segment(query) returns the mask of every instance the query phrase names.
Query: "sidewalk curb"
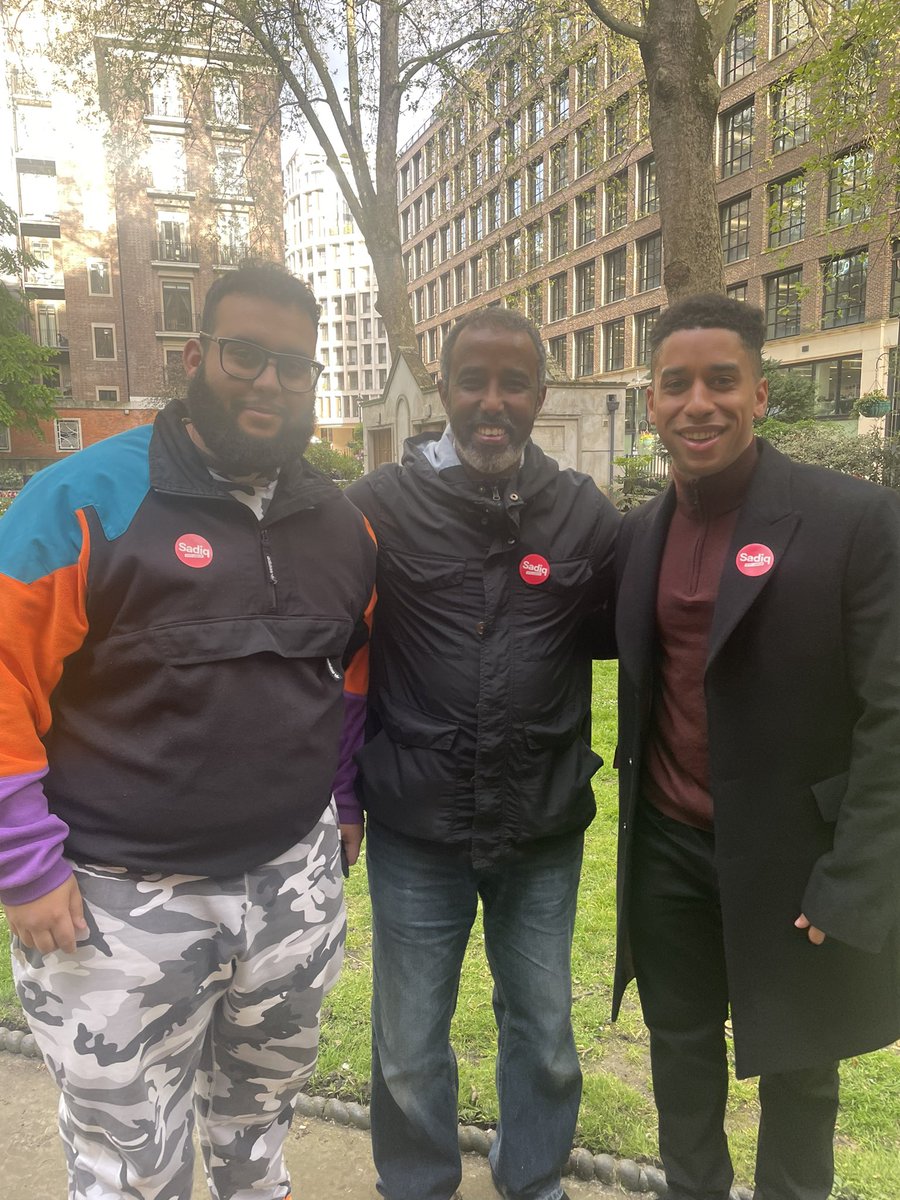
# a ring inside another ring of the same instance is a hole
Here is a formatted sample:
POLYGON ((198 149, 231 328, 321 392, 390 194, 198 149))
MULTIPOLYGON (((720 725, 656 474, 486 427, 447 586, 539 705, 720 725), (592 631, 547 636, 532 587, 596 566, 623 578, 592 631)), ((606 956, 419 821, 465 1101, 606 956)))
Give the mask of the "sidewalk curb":
MULTIPOLYGON (((668 1190, 662 1169, 649 1164, 639 1164, 629 1159, 618 1159, 608 1154, 592 1154, 588 1149, 574 1148, 562 1173, 584 1181, 595 1180, 607 1185, 616 1185, 628 1192, 654 1195, 663 1200, 668 1190)), ((369 1110, 363 1104, 301 1093, 297 1099, 296 1110, 299 1115, 365 1130, 370 1128, 369 1110)), ((0 1051, 41 1061, 42 1057, 32 1034, 0 1026, 0 1051)), ((487 1156, 496 1135, 495 1130, 460 1124, 459 1129, 459 1146, 461 1151, 487 1156)), ((731 1192, 731 1200, 752 1200, 752 1190, 736 1185, 731 1192)))

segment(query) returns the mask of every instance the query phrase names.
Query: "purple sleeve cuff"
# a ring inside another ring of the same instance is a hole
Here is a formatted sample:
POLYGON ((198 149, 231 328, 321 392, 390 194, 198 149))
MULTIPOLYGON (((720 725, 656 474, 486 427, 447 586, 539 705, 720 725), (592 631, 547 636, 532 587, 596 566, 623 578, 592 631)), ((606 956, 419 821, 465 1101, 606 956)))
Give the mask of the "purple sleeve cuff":
POLYGON ((71 873, 71 868, 63 857, 63 845, 69 829, 63 821, 49 813, 47 802, 40 782, 46 771, 0 779, 0 902, 7 904, 22 904, 35 900, 62 884, 71 873))
POLYGON ((344 705, 344 717, 340 745, 338 766, 333 785, 340 823, 363 824, 362 808, 356 798, 354 788, 356 774, 355 753, 363 744, 366 713, 366 697, 345 691, 343 695, 344 705))

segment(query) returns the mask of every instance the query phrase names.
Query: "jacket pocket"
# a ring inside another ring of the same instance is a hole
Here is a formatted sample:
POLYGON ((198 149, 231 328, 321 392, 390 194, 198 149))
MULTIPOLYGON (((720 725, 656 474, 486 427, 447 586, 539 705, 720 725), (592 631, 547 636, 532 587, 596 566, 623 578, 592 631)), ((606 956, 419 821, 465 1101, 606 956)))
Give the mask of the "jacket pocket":
POLYGON ((286 659, 315 659, 332 658, 339 661, 352 631, 351 620, 331 617, 249 617, 202 621, 191 624, 178 624, 150 631, 143 637, 153 646, 161 661, 174 666, 180 666, 237 659, 267 653, 286 659))
POLYGON ((462 583, 465 575, 465 560, 451 559, 413 554, 403 554, 387 549, 381 549, 380 553, 384 570, 407 586, 422 591, 456 586, 462 583))
POLYGON ((841 772, 811 785, 812 792, 823 820, 832 823, 837 821, 849 780, 849 772, 841 772))
POLYGON ((437 717, 382 693, 378 698, 377 709, 383 727, 392 741, 399 746, 425 748, 445 751, 451 749, 458 733, 459 723, 437 717))

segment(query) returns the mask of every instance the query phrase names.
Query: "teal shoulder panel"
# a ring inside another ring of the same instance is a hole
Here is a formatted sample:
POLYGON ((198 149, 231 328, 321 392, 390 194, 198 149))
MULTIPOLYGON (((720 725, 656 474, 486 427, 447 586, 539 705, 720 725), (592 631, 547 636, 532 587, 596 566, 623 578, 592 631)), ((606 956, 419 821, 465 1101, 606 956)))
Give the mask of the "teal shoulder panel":
POLYGON ((147 425, 110 437, 40 471, 32 478, 0 520, 0 573, 27 584, 78 561, 82 538, 76 515, 79 510, 94 508, 108 539, 115 539, 125 532, 149 490, 148 448, 153 426, 147 425))

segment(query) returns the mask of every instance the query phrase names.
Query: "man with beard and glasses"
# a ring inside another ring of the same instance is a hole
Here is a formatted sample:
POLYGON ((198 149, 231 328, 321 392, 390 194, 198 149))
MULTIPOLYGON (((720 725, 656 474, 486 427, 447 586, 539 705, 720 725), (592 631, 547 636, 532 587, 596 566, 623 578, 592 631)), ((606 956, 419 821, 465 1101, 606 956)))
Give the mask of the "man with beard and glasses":
POLYGON ((545 398, 545 353, 535 326, 513 311, 489 307, 457 322, 443 346, 439 392, 450 423, 441 437, 426 433, 407 441, 402 464, 386 464, 347 490, 379 536, 378 613, 372 641, 372 680, 367 741, 358 756, 358 794, 367 813, 367 861, 373 913, 374 996, 371 1122, 379 1192, 392 1200, 450 1200, 461 1178, 457 1131, 457 1072, 449 1034, 463 958, 480 899, 499 1036, 497 1069, 500 1121, 489 1159, 497 1189, 512 1200, 562 1200, 560 1176, 571 1146, 581 1091, 581 1075, 572 1033, 570 955, 584 831, 595 813, 590 779, 602 761, 590 748, 591 649, 608 653, 616 513, 588 476, 561 469, 530 440, 531 430, 545 398))
POLYGON ((185 345, 188 401, 168 404, 155 422, 101 442, 39 473, 0 522, 0 894, 11 929, 16 987, 37 1042, 61 1090, 60 1127, 68 1159, 70 1200, 127 1195, 148 1200, 190 1200, 195 1119, 212 1196, 284 1200, 291 1191, 283 1155, 294 1099, 315 1064, 320 1003, 339 972, 345 929, 340 859, 356 860, 363 826, 352 792, 352 750, 363 728, 375 545, 358 510, 301 457, 312 431, 319 307, 306 285, 275 265, 250 264, 217 280, 207 295, 200 336, 185 345))

